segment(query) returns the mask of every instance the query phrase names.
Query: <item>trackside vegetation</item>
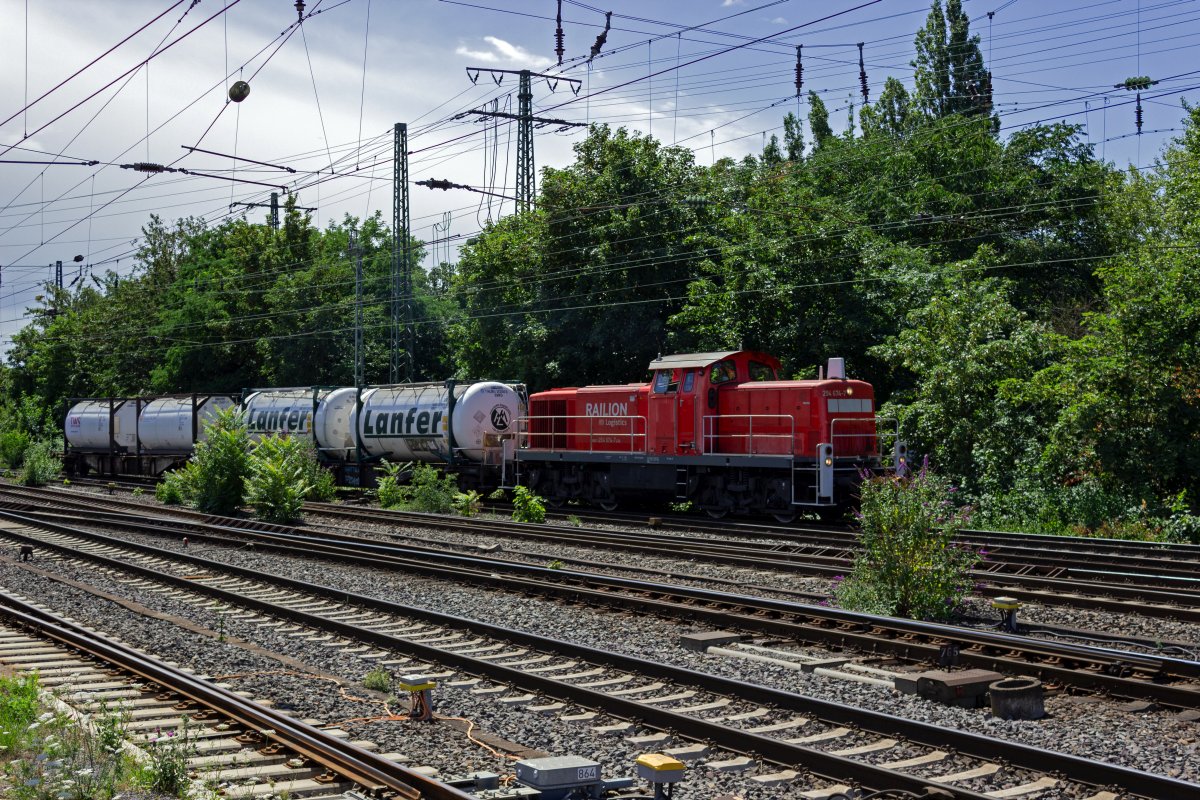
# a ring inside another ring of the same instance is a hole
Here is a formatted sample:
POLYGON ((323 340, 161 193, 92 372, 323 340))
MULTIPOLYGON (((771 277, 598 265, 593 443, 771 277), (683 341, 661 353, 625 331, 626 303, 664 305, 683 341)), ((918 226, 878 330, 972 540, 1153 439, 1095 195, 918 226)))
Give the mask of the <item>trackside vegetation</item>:
MULTIPOLYGON (((991 75, 961 0, 936 0, 916 37, 913 82, 889 78, 870 104, 810 93, 756 154, 714 160, 627 129, 594 124, 577 142, 570 163, 541 170, 534 209, 488 222, 447 262, 428 264, 418 241, 411 242, 416 340, 412 379, 512 377, 533 388, 628 383, 658 354, 753 348, 779 355, 787 377, 811 378, 830 355, 845 357, 849 372, 874 384, 881 416, 898 418, 902 435, 956 491, 952 503, 974 507, 974 527, 1200 542, 1200 131, 1200 108, 1156 106, 1164 125, 1179 129, 1153 163, 1133 168, 1105 161, 1083 127, 1060 122, 1006 127, 992 101, 991 75)), ((352 230, 363 252, 366 381, 385 382, 388 372, 387 330, 393 234, 380 213, 315 226, 291 194, 278 229, 240 217, 213 225, 194 218, 147 221, 133 269, 43 293, 0 368, 0 457, 13 466, 38 440, 55 441, 64 398, 353 383, 354 264, 345 255, 352 230)), ((185 501, 224 507, 246 495, 215 486, 185 501)), ((209 453, 249 478, 242 454, 214 441, 209 453)), ((401 490, 399 479, 379 488, 381 501, 401 490)))
POLYGON ((129 730, 130 714, 126 709, 101 703, 82 721, 53 709, 43 701, 37 674, 22 676, 0 675, 0 796, 14 800, 113 800, 124 795, 150 798, 216 798, 215 788, 193 787, 187 771, 187 759, 197 751, 185 717, 182 729, 133 735, 129 730), (146 756, 140 759, 125 744, 131 743, 146 756))
POLYGON ((835 579, 834 596, 840 606, 857 611, 933 620, 949 619, 959 610, 973 589, 971 570, 983 555, 954 541, 955 533, 966 525, 970 513, 953 503, 954 490, 945 479, 932 473, 927 466, 915 474, 866 477, 860 488, 861 549, 849 574, 835 579))

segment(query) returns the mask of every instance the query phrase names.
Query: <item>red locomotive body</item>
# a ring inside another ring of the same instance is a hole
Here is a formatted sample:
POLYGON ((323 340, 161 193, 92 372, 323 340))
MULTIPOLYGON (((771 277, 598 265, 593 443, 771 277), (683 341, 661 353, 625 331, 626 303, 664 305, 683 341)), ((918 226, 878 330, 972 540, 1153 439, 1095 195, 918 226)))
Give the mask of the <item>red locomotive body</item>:
MULTIPOLYGON (((861 470, 881 467, 873 390, 869 383, 845 379, 839 358, 830 361, 830 375, 819 380, 779 381, 780 362, 768 354, 746 351, 672 355, 652 361, 650 384, 555 389, 532 395, 517 458, 522 482, 554 501, 583 500, 611 509, 623 498, 655 497, 694 502, 716 517, 732 511, 768 513, 785 520, 806 509, 840 514, 861 470)), ((893 456, 898 461, 903 457, 903 446, 896 441, 893 456)))

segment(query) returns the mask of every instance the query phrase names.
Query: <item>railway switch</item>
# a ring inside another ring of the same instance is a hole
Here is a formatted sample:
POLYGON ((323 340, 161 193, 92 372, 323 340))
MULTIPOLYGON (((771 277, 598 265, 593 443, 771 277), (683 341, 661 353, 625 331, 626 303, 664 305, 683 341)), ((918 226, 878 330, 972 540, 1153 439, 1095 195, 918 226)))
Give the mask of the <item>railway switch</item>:
POLYGON ((683 779, 686 767, 682 762, 664 754, 652 753, 639 755, 636 761, 638 778, 649 781, 653 786, 655 800, 669 800, 672 796, 672 784, 683 779))
POLYGON ((432 691, 437 684, 423 675, 412 674, 402 676, 396 685, 399 692, 408 692, 410 697, 409 719, 424 721, 433 721, 432 691))
POLYGON ((1001 627, 1005 630, 1011 633, 1019 633, 1017 618, 1017 613, 1021 605, 1020 601, 1015 598, 1007 596, 998 596, 992 599, 991 605, 1000 612, 1001 620, 1001 627))

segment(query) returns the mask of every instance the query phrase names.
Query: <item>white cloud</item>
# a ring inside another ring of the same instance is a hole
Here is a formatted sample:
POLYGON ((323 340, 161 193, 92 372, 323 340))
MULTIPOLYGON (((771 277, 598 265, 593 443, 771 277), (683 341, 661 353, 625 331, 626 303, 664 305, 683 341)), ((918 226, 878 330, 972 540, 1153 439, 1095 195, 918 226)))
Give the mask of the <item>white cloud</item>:
POLYGON ((770 21, 773 24, 782 25, 787 24, 787 19, 781 16, 775 18, 770 21))
POLYGON ((533 55, 521 47, 494 36, 485 36, 483 40, 492 46, 493 50, 473 50, 461 44, 456 50, 456 54, 465 56, 487 63, 497 63, 502 61, 541 69, 547 67, 554 62, 547 57, 533 55))
POLYGON ((724 7, 729 7, 737 5, 742 5, 744 2, 744 0, 723 0, 722 5, 724 7))

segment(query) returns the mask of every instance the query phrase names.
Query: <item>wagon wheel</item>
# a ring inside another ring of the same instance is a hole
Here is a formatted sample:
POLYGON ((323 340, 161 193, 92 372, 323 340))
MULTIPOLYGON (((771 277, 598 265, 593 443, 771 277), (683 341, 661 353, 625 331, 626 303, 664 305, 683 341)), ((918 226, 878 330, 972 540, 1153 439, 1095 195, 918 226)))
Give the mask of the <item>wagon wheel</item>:
POLYGON ((609 499, 605 500, 597 501, 597 506, 602 510, 606 512, 612 512, 618 509, 619 504, 617 500, 613 499, 609 499))
POLYGON ((798 513, 794 510, 784 511, 772 512, 772 517, 782 524, 791 524, 796 518, 798 513))

